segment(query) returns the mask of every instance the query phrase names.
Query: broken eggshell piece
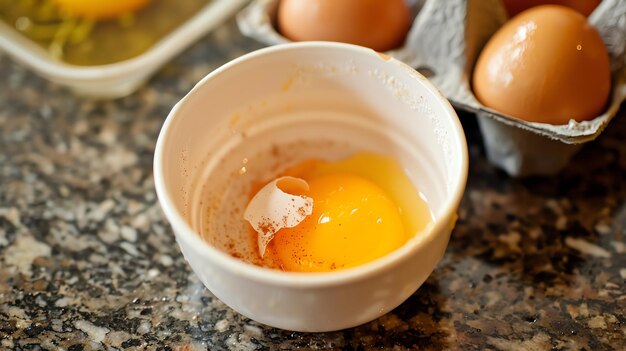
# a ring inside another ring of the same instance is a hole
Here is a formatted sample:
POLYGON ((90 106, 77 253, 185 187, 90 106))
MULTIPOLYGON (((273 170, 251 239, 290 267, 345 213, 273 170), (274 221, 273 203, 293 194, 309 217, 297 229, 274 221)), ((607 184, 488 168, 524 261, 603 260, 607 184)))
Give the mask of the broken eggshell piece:
POLYGON ((313 206, 313 199, 303 195, 298 195, 309 191, 309 186, 307 182, 300 178, 286 176, 278 178, 264 186, 250 201, 244 213, 244 219, 247 220, 258 234, 258 246, 261 257, 263 257, 267 246, 277 232, 283 228, 292 228, 298 225, 308 216, 312 214, 313 206))

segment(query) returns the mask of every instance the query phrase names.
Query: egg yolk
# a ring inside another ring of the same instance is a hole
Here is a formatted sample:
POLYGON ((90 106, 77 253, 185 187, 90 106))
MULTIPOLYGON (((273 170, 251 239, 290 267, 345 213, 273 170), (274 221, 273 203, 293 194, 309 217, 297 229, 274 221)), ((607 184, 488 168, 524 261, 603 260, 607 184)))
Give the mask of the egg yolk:
POLYGON ((310 189, 306 195, 314 199, 313 213, 296 227, 280 229, 268 247, 269 253, 274 255, 283 270, 301 272, 319 272, 352 267, 363 264, 383 256, 401 246, 408 240, 398 208, 384 190, 371 181, 357 175, 346 173, 334 173, 313 178, 308 181, 310 189))
POLYGON ((82 18, 95 19, 111 19, 129 13, 131 13, 147 5, 152 0, 53 0, 56 5, 63 11, 73 16, 82 18))

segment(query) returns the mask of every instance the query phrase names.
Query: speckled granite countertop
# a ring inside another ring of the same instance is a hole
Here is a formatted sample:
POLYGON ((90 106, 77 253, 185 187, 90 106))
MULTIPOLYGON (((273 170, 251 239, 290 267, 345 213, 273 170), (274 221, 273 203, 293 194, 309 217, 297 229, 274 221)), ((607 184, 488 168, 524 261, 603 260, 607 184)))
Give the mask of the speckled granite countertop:
POLYGON ((0 350, 206 350, 330 349, 351 350, 392 349, 595 350, 626 350, 626 109, 600 138, 583 149, 564 172, 557 177, 512 180, 487 164, 473 116, 461 114, 468 137, 471 159, 469 180, 458 223, 443 261, 419 291, 390 314, 361 327, 333 333, 315 334, 294 333, 264 327, 233 312, 203 288, 182 257, 156 200, 151 169, 153 150, 159 129, 170 108, 204 75, 222 63, 260 46, 240 36, 232 21, 170 63, 142 89, 130 97, 110 102, 85 101, 33 75, 4 57, 0 57, 0 350))

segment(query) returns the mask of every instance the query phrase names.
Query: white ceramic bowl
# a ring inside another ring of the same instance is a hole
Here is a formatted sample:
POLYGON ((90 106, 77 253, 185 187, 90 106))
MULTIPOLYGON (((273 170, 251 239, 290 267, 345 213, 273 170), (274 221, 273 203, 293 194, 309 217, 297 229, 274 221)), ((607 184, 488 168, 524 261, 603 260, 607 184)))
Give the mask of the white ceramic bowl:
POLYGON ((253 320, 278 328, 299 331, 332 331, 355 326, 372 320, 388 312, 406 300, 427 278, 443 255, 456 219, 456 212, 465 188, 468 160, 465 137, 457 116, 447 100, 419 73, 400 62, 365 48, 340 43, 308 42, 269 47, 240 57, 214 71, 197 84, 171 111, 160 133, 155 151, 154 172, 157 194, 165 214, 172 226, 182 252, 194 271, 211 292, 230 307, 253 320), (244 263, 210 245, 199 236, 196 217, 199 188, 208 173, 221 171, 218 159, 229 156, 229 151, 238 146, 252 151, 297 138, 311 139, 320 138, 348 141, 360 149, 386 154, 395 158, 426 197, 435 218, 433 225, 407 242, 404 246, 382 258, 355 268, 326 273, 292 273, 272 270, 244 263))

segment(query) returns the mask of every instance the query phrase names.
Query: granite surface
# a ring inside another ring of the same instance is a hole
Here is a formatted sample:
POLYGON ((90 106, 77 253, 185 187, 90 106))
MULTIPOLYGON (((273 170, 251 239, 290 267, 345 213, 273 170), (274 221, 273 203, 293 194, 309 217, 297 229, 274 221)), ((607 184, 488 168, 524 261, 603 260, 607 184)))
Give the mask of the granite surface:
POLYGON ((134 95, 114 101, 100 102, 77 98, 61 88, 39 78, 4 57, 0 57, 0 350, 265 350, 274 349, 327 350, 421 349, 562 350, 626 350, 626 112, 625 108, 598 140, 587 145, 558 177, 514 180, 487 164, 473 115, 460 114, 468 135, 471 163, 467 189, 460 211, 460 217, 444 259, 426 283, 404 304, 376 321, 350 330, 319 334, 295 333, 269 328, 242 317, 225 306, 200 284, 182 257, 157 202, 151 169, 154 146, 160 126, 172 106, 204 75, 222 63, 260 46, 240 36, 232 20, 170 63, 134 95))

